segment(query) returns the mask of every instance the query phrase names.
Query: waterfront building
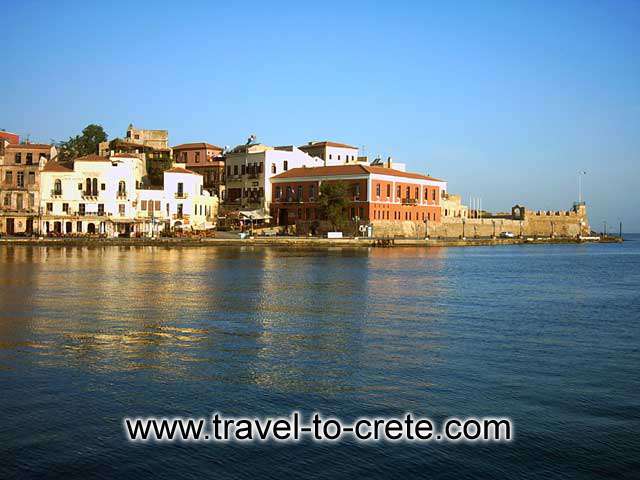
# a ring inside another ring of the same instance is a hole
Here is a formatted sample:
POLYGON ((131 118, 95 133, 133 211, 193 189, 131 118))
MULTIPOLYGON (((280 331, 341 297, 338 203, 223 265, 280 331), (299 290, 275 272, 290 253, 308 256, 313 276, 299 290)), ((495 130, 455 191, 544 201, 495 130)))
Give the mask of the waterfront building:
POLYGON ((183 164, 188 169, 202 175, 204 189, 221 198, 225 188, 225 158, 222 154, 223 148, 204 142, 199 142, 195 143, 187 143, 172 147, 174 161, 183 164))
POLYGON ((11 139, 3 138, 0 142, 1 146, 0 159, 0 234, 13 235, 29 235, 37 231, 37 218, 40 202, 40 173, 46 162, 57 154, 55 146, 47 144, 19 143, 9 143, 11 139))
POLYGON ((163 173, 163 188, 143 188, 144 166, 141 158, 125 154, 116 154, 109 157, 91 155, 75 159, 72 164, 64 164, 51 160, 42 168, 40 222, 42 234, 65 235, 99 234, 110 237, 117 236, 129 237, 147 235, 174 228, 206 228, 212 226, 217 214, 218 198, 203 190, 201 176, 183 168, 173 167, 163 173))
POLYGON ((139 157, 117 154, 111 157, 105 157, 93 154, 75 159, 72 164, 61 164, 52 159, 44 166, 41 176, 41 233, 46 234, 100 234, 111 236, 119 234, 128 235, 134 231, 136 189, 141 186, 144 173, 144 163, 139 157))
POLYGON ((313 157, 294 146, 283 146, 273 147, 258 143, 251 139, 247 144, 238 146, 226 153, 226 180, 225 205, 228 210, 252 211, 254 218, 267 219, 272 199, 271 178, 281 173, 300 167, 316 167, 324 165, 324 160, 318 157, 313 157))
POLYGON ((204 189, 203 176, 177 164, 164 172, 164 189, 138 189, 137 194, 137 200, 136 221, 138 225, 138 232, 145 236, 154 236, 163 229, 202 230, 213 228, 217 219, 219 203, 219 198, 204 189))
POLYGON ((440 199, 447 188, 447 182, 429 176, 396 170, 389 167, 358 164, 341 165, 291 169, 271 178, 272 192, 271 214, 280 226, 296 225, 300 222, 318 221, 322 220, 318 204, 321 186, 325 182, 343 182, 347 185, 349 193, 348 217, 353 221, 368 223, 381 229, 400 222, 423 223, 430 221, 437 225, 441 219, 440 199))

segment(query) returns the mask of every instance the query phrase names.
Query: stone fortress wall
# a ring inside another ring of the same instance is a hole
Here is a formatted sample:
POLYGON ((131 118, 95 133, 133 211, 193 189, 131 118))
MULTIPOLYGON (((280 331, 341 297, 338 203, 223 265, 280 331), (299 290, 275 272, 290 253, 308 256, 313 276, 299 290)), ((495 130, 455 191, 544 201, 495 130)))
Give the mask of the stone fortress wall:
POLYGON ((567 237, 588 236, 590 232, 586 208, 585 204, 576 204, 572 209, 564 211, 531 211, 519 205, 513 207, 511 215, 501 215, 485 216, 478 218, 442 217, 442 223, 438 224, 406 221, 372 221, 373 235, 377 237, 388 237, 403 236, 409 238, 425 237, 428 229, 428 233, 431 238, 441 238, 464 237, 469 238, 498 236, 503 232, 510 232, 517 236, 534 237, 567 237))

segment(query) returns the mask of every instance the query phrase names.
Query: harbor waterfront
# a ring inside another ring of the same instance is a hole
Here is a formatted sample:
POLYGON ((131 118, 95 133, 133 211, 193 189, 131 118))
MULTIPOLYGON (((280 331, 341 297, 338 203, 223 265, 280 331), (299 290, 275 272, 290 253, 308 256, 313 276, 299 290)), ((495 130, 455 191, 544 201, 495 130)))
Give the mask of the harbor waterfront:
POLYGON ((205 248, 129 245, 45 243, 38 246, 4 240, 0 245, 0 372, 2 395, 0 442, 0 478, 71 478, 156 477, 288 478, 292 474, 317 478, 405 478, 415 475, 437 478, 632 478, 638 468, 640 409, 637 393, 640 389, 640 235, 625 235, 625 243, 535 244, 454 248, 440 247, 292 249, 246 243, 205 248), (295 409, 307 416, 316 411, 350 421, 360 417, 400 416, 407 412, 432 418, 506 416, 513 420, 515 439, 505 444, 338 443, 192 444, 129 443, 124 437, 123 417, 201 417, 218 412, 226 416, 283 416, 295 409))

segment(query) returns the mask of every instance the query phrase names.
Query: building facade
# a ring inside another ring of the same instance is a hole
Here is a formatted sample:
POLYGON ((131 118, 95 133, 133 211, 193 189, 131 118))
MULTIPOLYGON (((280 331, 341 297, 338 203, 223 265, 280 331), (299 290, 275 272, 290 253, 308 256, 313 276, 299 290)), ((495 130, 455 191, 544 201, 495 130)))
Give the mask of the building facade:
POLYGON ((318 202, 321 187, 323 182, 342 182, 347 185, 349 194, 348 216, 352 221, 368 223, 383 228, 390 224, 401 222, 425 223, 430 221, 437 225, 441 219, 440 198, 447 187, 446 182, 421 174, 405 172, 383 167, 353 164, 312 168, 297 168, 275 176, 271 180, 273 187, 272 193, 271 214, 280 226, 295 225, 299 222, 317 221, 322 220, 318 202))
POLYGON ((128 235, 134 231, 136 189, 141 186, 145 166, 140 158, 130 156, 104 157, 97 155, 90 155, 73 160, 73 165, 64 165, 51 160, 44 166, 41 176, 41 233, 46 234, 102 234, 107 236, 128 235))
POLYGON ((203 177, 195 172, 179 166, 175 166, 164 172, 164 186, 163 190, 153 189, 142 189, 137 191, 137 205, 136 218, 138 225, 138 231, 145 236, 154 236, 163 229, 198 230, 204 230, 214 227, 218 215, 219 199, 204 189, 203 177))
POLYGON ((317 157, 313 157, 293 146, 272 147, 261 144, 249 144, 236 147, 226 154, 226 193, 224 197, 226 208, 238 210, 260 210, 266 213, 270 210, 270 205, 272 201, 272 187, 270 178, 294 168, 323 166, 324 161, 317 157))
POLYGON ((358 148, 346 144, 329 141, 312 141, 298 148, 312 157, 316 157, 321 158, 324 162, 324 166, 332 166, 353 163, 357 163, 359 158, 358 153, 358 148))
POLYGON ((0 157, 0 234, 11 235, 29 235, 38 232, 37 217, 39 213, 41 185, 41 171, 45 164, 57 153, 54 146, 46 144, 32 144, 28 143, 14 144, 3 142, 4 155, 0 157))
POLYGON ((164 230, 190 228, 203 229, 213 226, 217 213, 218 199, 202 189, 203 180, 201 176, 183 168, 171 168, 163 173, 163 189, 141 189, 144 169, 141 158, 119 154, 111 157, 92 155, 75 159, 72 165, 63 165, 51 159, 42 170, 41 186, 42 190, 40 224, 42 233, 49 235, 100 235, 108 237, 121 236, 125 237, 154 235, 164 230))
POLYGON ((186 168, 202 175, 203 181, 204 189, 221 198, 225 189, 225 158, 222 154, 223 148, 204 142, 181 144, 172 148, 174 161, 185 165, 186 168))

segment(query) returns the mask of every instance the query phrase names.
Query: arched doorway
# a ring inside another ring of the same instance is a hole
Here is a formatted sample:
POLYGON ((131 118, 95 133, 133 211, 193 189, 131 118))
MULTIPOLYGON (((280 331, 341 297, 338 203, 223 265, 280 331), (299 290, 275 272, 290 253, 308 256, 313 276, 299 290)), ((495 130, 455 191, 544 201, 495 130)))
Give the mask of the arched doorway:
POLYGON ((72 233, 72 222, 68 221, 67 221, 65 225, 65 233, 69 234, 72 233))
POLYGON ((91 234, 95 234, 96 232, 96 227, 94 223, 88 223, 87 228, 87 233, 91 234))
POLYGON ((60 221, 55 221, 54 224, 54 233, 58 234, 62 233, 62 225, 60 221))

